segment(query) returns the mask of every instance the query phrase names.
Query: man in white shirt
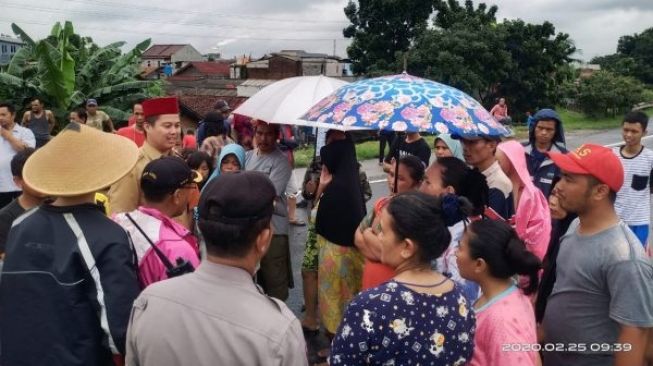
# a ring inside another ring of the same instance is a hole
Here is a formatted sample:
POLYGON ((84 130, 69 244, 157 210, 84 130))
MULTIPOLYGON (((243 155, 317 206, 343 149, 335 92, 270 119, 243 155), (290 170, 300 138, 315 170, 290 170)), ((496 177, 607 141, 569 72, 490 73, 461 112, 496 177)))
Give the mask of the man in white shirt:
POLYGON ((21 190, 14 182, 10 164, 11 160, 16 153, 23 150, 27 147, 34 148, 36 143, 34 135, 32 131, 15 123, 15 108, 12 104, 11 103, 0 103, 0 208, 4 207, 21 194, 21 190))
POLYGON ((629 227, 646 248, 649 233, 650 219, 651 186, 650 177, 653 170, 653 151, 641 145, 641 139, 647 132, 648 116, 640 111, 633 111, 626 115, 622 123, 622 133, 624 144, 613 148, 613 151, 622 163, 624 170, 624 184, 617 194, 615 209, 618 215, 629 227))

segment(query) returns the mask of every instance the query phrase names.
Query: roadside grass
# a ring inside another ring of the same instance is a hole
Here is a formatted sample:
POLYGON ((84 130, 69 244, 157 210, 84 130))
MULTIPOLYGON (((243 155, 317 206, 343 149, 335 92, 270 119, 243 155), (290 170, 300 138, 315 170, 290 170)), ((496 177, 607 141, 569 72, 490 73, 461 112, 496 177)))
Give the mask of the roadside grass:
MULTIPOLYGON (((581 113, 562 108, 557 109, 563 121, 565 132, 581 130, 600 130, 618 128, 620 127, 623 116, 593 118, 581 113)), ((378 159, 379 149, 379 141, 367 141, 356 144, 357 159, 361 161, 363 160, 378 159)), ((310 164, 314 154, 314 146, 298 149, 294 151, 295 163, 295 168, 306 167, 310 164)), ((526 126, 521 124, 513 127, 516 139, 521 140, 528 138, 528 130, 526 126)), ((431 135, 423 136, 432 148, 435 136, 431 135)), ((642 110, 650 116, 653 114, 653 108, 650 108, 642 110)))

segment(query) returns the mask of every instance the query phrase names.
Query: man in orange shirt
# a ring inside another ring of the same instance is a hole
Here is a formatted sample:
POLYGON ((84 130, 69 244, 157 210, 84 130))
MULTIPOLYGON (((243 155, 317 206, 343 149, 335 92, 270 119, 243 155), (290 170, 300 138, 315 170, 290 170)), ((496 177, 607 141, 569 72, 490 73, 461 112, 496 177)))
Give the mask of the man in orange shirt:
POLYGON ((135 124, 119 129, 117 133, 119 135, 127 138, 133 141, 138 147, 142 146, 145 140, 145 136, 143 126, 145 120, 144 115, 143 108, 141 104, 138 103, 133 105, 133 117, 135 121, 135 124))

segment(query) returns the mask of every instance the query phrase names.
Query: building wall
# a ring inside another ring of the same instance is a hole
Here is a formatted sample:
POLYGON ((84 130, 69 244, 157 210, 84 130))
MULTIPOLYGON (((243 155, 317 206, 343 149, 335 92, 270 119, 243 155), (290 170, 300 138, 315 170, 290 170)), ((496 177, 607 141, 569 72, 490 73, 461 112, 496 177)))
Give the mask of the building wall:
POLYGON ((291 59, 283 57, 273 57, 268 60, 268 68, 258 67, 257 63, 251 63, 247 65, 247 77, 251 79, 255 79, 278 80, 291 77, 300 76, 302 75, 302 71, 301 62, 291 59))
POLYGON ((165 65, 165 64, 170 62, 170 60, 169 59, 165 59, 161 58, 163 59, 150 59, 142 60, 141 64, 141 68, 143 69, 149 67, 156 67, 165 65))
POLYGON ((195 49, 191 45, 187 45, 172 55, 171 62, 176 65, 181 62, 183 64, 180 66, 176 68, 179 68, 185 66, 185 64, 191 61, 204 61, 204 57, 195 49))
POLYGON ((0 40, 0 65, 4 65, 8 64, 13 56, 21 47, 21 45, 13 42, 9 42, 0 40))

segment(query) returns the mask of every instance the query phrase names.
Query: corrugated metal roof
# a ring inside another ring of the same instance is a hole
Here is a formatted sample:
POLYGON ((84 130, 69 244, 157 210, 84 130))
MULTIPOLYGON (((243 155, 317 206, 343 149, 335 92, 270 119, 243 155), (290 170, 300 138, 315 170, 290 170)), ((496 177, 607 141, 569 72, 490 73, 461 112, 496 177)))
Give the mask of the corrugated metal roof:
POLYGON ((239 86, 250 87, 264 87, 273 83, 277 81, 277 80, 256 79, 247 79, 247 80, 240 84, 239 86))

